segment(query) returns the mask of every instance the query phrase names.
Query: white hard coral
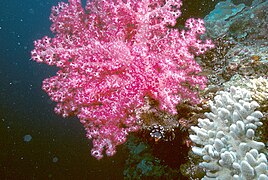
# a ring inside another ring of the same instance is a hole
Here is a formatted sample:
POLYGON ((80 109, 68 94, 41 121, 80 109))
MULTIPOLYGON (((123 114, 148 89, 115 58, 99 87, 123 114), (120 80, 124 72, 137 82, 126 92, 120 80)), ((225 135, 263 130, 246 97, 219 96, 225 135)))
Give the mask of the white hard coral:
POLYGON ((199 165, 206 169, 206 175, 203 179, 217 178, 218 179, 268 179, 268 165, 266 155, 260 152, 265 146, 264 143, 260 142, 254 140, 257 127, 262 125, 259 119, 263 116, 261 112, 254 110, 259 106, 257 102, 252 100, 251 94, 248 90, 239 88, 231 87, 230 92, 224 91, 220 91, 214 99, 214 102, 210 102, 211 112, 205 114, 207 118, 198 120, 198 126, 192 126, 191 128, 195 133, 195 135, 190 135, 191 140, 197 145, 192 148, 194 153, 202 157, 204 161, 199 165))

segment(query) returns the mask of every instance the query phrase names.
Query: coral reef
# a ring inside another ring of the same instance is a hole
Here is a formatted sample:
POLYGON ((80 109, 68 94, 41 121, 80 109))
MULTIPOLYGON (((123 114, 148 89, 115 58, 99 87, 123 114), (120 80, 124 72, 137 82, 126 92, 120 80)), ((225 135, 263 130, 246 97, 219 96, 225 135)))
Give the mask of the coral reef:
MULTIPOLYGON (((236 1, 236 5, 232 4, 231 1, 221 2, 216 6, 214 11, 205 18, 205 22, 207 29, 207 36, 212 37, 216 47, 214 49, 207 51, 204 55, 196 57, 196 58, 203 68, 202 74, 208 76, 208 86, 200 93, 202 100, 213 100, 218 91, 227 91, 233 86, 237 86, 248 90, 252 96, 252 99, 259 103, 259 107, 256 107, 256 110, 261 111, 263 115, 262 120, 263 125, 254 131, 255 133, 255 141, 264 142, 268 147, 268 135, 267 131, 268 125, 268 115, 266 106, 267 102, 267 93, 266 83, 262 80, 267 80, 268 64, 267 23, 267 13, 268 1, 260 0, 256 0, 247 4, 251 7, 247 7, 238 3, 242 1, 236 1), (263 88, 255 88, 257 87, 254 83, 263 88)), ((181 166, 181 170, 186 177, 193 178, 199 178, 202 173, 200 167, 195 165, 196 163, 204 160, 197 157, 191 153, 188 154, 189 162, 181 166), (196 174, 192 172, 200 172, 196 174)), ((258 152, 264 157, 268 157, 267 147, 258 152)), ((212 174, 217 175, 217 170, 209 172, 212 174)), ((233 167, 229 168, 235 172, 239 172, 233 167)), ((198 147, 202 147, 202 145, 197 145, 198 147)), ((209 159, 204 161, 208 163, 209 159)), ((251 166, 255 168, 255 164, 251 166)), ((222 179, 229 179, 225 177, 222 179)), ((210 139, 208 136, 208 142, 210 139)), ((206 105, 205 103, 202 107, 206 105)), ((257 178, 249 178, 253 179, 257 178)))
MULTIPOLYGON (((266 146, 268 147, 268 130, 267 132, 268 126, 268 82, 267 78, 259 77, 260 78, 250 79, 250 82, 246 83, 246 84, 251 92, 252 92, 252 98, 259 103, 260 107, 259 106, 258 110, 262 111, 264 115, 263 119, 264 123, 262 127, 259 129, 258 130, 258 137, 262 142, 266 142, 266 146)), ((267 150, 267 157, 268 155, 268 148, 267 150)))
POLYGON ((267 28, 267 18, 268 18, 266 9, 267 9, 268 2, 264 0, 256 1, 249 7, 242 3, 235 6, 230 0, 226 0, 217 4, 214 10, 208 15, 204 18, 207 29, 207 35, 214 39, 225 36, 231 37, 237 40, 243 40, 244 38, 248 38, 253 40, 256 39, 267 39, 268 37, 266 32, 267 28))
POLYGON ((228 32, 230 25, 233 21, 232 22, 232 17, 237 17, 236 15, 240 13, 245 9, 245 5, 244 4, 234 5, 231 1, 227 0, 228 1, 223 1, 218 3, 215 7, 215 8, 209 15, 204 18, 206 26, 210 28, 207 29, 207 34, 211 37, 215 39, 219 37, 223 37, 228 32))
POLYGON ((98 159, 103 158, 103 150, 109 156, 115 155, 117 146, 126 142, 126 146, 130 152, 124 173, 126 178, 180 178, 184 175, 189 178, 200 178, 205 175, 204 179, 216 178, 223 179, 268 179, 267 158, 268 153, 264 150, 265 144, 257 141, 267 142, 268 112, 268 90, 267 74, 268 70, 267 13, 268 1, 258 0, 248 2, 249 7, 237 0, 235 4, 229 0, 219 3, 204 20, 208 30, 205 35, 204 21, 200 19, 187 19, 184 29, 178 30, 173 27, 176 23, 176 18, 180 16, 181 0, 131 1, 88 0, 84 10, 80 0, 69 0, 67 4, 62 2, 53 8, 50 18, 52 22, 51 31, 56 34, 53 38, 45 37, 35 42, 35 48, 32 52, 32 60, 56 66, 59 70, 55 76, 44 80, 43 88, 57 105, 54 111, 64 117, 72 115, 77 116, 86 129, 87 137, 93 140, 92 155, 98 159), (133 136, 127 141, 127 134, 138 131, 136 140, 133 136), (204 39, 208 36, 213 38, 216 48, 211 50, 214 46, 212 41, 204 39), (195 162, 200 162, 200 166, 195 166, 195 162), (189 129, 192 134, 189 141, 189 129), (232 87, 234 84, 240 88, 232 87), (188 152, 192 145, 192 151, 188 152), (212 112, 208 113, 210 107, 212 112))
POLYGON ((268 66, 267 31, 267 23, 268 14, 266 10, 268 6, 268 1, 261 1, 254 1, 250 7, 242 5, 233 5, 230 1, 220 2, 210 14, 205 17, 205 22, 207 30, 207 36, 213 37, 216 48, 206 52, 203 56, 197 57, 204 71, 208 77, 208 83, 212 85, 222 86, 222 84, 231 79, 235 75, 239 74, 245 77, 253 78, 257 78, 261 76, 267 78, 268 66), (216 18, 213 16, 219 16, 223 18, 216 18), (231 8, 234 8, 232 13, 231 8))
POLYGON ((159 103, 155 100, 149 97, 145 97, 145 104, 142 108, 136 109, 136 114, 137 120, 143 130, 148 130, 150 134, 155 140, 155 141, 162 140, 173 140, 175 136, 174 131, 174 129, 179 127, 180 126, 178 121, 177 120, 177 115, 173 115, 164 111, 162 111, 159 107, 159 103))
POLYGON ((195 135, 190 135, 191 140, 197 145, 192 147, 192 151, 203 158, 204 162, 199 165, 206 169, 206 175, 204 179, 216 178, 223 179, 268 179, 268 165, 266 156, 261 151, 265 147, 264 143, 260 142, 254 140, 257 127, 263 124, 260 120, 263 116, 262 112, 254 110, 259 106, 257 102, 252 100, 250 91, 244 89, 232 87, 230 87, 230 92, 224 91, 219 91, 214 100, 214 102, 210 102, 211 112, 204 114, 208 117, 205 119, 199 119, 198 126, 192 126, 191 128, 195 133, 195 135))
MULTIPOLYGON (((159 107, 159 103, 156 101, 148 97, 145 97, 145 104, 142 108, 136 109, 136 115, 138 122, 140 125, 142 130, 145 134, 149 133, 152 138, 154 138, 155 142, 162 141, 172 141, 175 139, 177 131, 187 131, 192 125, 196 125, 198 118, 204 117, 203 113, 208 111, 207 101, 201 98, 201 103, 194 105, 191 104, 186 101, 177 105, 176 107, 177 113, 173 115, 165 111, 162 111, 159 107)), ((182 140, 189 145, 189 140, 188 136, 182 136, 182 140)))
POLYGON ((266 40, 253 41, 250 39, 246 39, 243 43, 239 43, 231 49, 228 52, 225 57, 225 60, 229 63, 227 63, 226 67, 223 68, 223 74, 225 74, 224 79, 229 80, 232 74, 238 74, 252 78, 257 78, 261 76, 266 76, 267 78, 268 66, 268 52, 267 48, 268 44, 264 41, 266 40), (232 66, 236 66, 236 69, 232 68, 232 66))
POLYGON ((251 78, 250 83, 247 84, 252 92, 252 98, 260 104, 260 110, 264 112, 268 112, 268 80, 266 78, 260 77, 258 78, 252 79, 251 78))
POLYGON ((250 91, 252 96, 252 99, 256 101, 257 101, 260 106, 258 109, 259 110, 263 112, 268 112, 268 80, 262 76, 258 78, 244 78, 243 76, 236 74, 238 75, 234 75, 230 80, 230 81, 224 83, 223 85, 225 90, 229 89, 232 86, 239 86, 240 88, 244 88, 250 91))
POLYGON ((174 169, 172 168, 167 165, 163 164, 163 160, 162 160, 158 158, 153 155, 153 149, 151 145, 145 142, 141 142, 143 141, 134 135, 130 135, 125 145, 129 152, 129 157, 126 161, 124 173, 124 179, 137 179, 152 178, 163 179, 161 178, 175 179, 179 178, 179 170, 175 168, 174 169))
POLYGON ((187 179, 195 180, 199 180, 203 178, 205 176, 205 172, 203 167, 199 166, 198 164, 202 162, 202 160, 199 156, 195 154, 191 151, 189 151, 188 154, 188 159, 187 163, 181 165, 180 167, 180 171, 184 177, 187 177, 187 179))

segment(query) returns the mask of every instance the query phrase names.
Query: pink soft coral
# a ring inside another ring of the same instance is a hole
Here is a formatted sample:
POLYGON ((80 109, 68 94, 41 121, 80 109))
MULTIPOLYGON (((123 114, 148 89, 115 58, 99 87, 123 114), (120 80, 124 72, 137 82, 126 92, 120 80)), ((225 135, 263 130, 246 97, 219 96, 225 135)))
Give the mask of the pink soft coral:
POLYGON ((189 19, 186 23, 187 30, 179 31, 175 29, 168 29, 167 25, 175 25, 176 19, 180 14, 179 9, 181 5, 180 0, 144 0, 140 1, 132 0, 120 0, 108 1, 88 0, 85 9, 82 8, 80 0, 69 0, 69 4, 61 2, 57 6, 52 8, 52 13, 50 18, 53 23, 50 30, 56 34, 54 38, 45 37, 40 40, 35 41, 35 48, 32 52, 32 59, 38 62, 43 62, 49 65, 55 65, 60 69, 54 77, 44 80, 43 88, 57 105, 55 111, 65 117, 69 115, 77 115, 87 131, 87 137, 93 140, 92 155, 99 159, 103 157, 102 152, 105 147, 107 155, 112 156, 115 152, 115 146, 125 142, 128 133, 139 129, 136 120, 135 110, 144 105, 144 96, 150 96, 160 102, 160 108, 174 114, 176 113, 175 105, 185 98, 195 103, 199 102, 195 87, 204 88, 206 83, 206 77, 196 75, 202 70, 194 60, 194 55, 189 51, 189 47, 199 54, 214 46, 210 41, 201 42, 197 37, 205 31, 203 20, 197 19, 189 19))

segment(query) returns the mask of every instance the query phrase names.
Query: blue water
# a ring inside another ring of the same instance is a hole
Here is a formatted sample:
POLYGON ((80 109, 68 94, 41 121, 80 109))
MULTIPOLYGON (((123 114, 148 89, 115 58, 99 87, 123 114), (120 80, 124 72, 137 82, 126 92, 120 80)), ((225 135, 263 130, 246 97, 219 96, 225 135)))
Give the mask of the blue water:
MULTIPOLYGON (((0 149, 0 179, 61 179, 65 178, 72 179, 101 179, 112 178, 123 179, 124 164, 128 154, 119 147, 116 156, 109 158, 105 158, 99 161, 90 156, 91 143, 85 136, 85 132, 82 126, 76 118, 69 118, 65 119, 54 114, 53 109, 55 104, 49 100, 49 98, 41 89, 42 80, 55 74, 56 69, 43 64, 39 64, 30 60, 30 52, 33 48, 33 41, 41 38, 46 35, 51 36, 49 16, 51 7, 59 2, 55 0, 46 1, 42 0, 2 0, 0 8, 0 149)), ((204 17, 214 6, 217 2, 211 0, 194 2, 194 0, 188 0, 183 9, 183 19, 190 16, 199 17, 204 17)))

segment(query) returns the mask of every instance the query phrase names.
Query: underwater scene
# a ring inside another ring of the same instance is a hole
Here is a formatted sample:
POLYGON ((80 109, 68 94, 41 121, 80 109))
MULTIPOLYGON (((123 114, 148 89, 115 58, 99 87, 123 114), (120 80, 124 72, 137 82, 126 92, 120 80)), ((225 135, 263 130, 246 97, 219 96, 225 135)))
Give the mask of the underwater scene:
POLYGON ((55 0, 51 1, 35 0, 10 0, 1 2, 0 21, 0 149, 0 180, 53 179, 126 179, 233 180, 268 180, 268 14, 268 0, 55 0))

